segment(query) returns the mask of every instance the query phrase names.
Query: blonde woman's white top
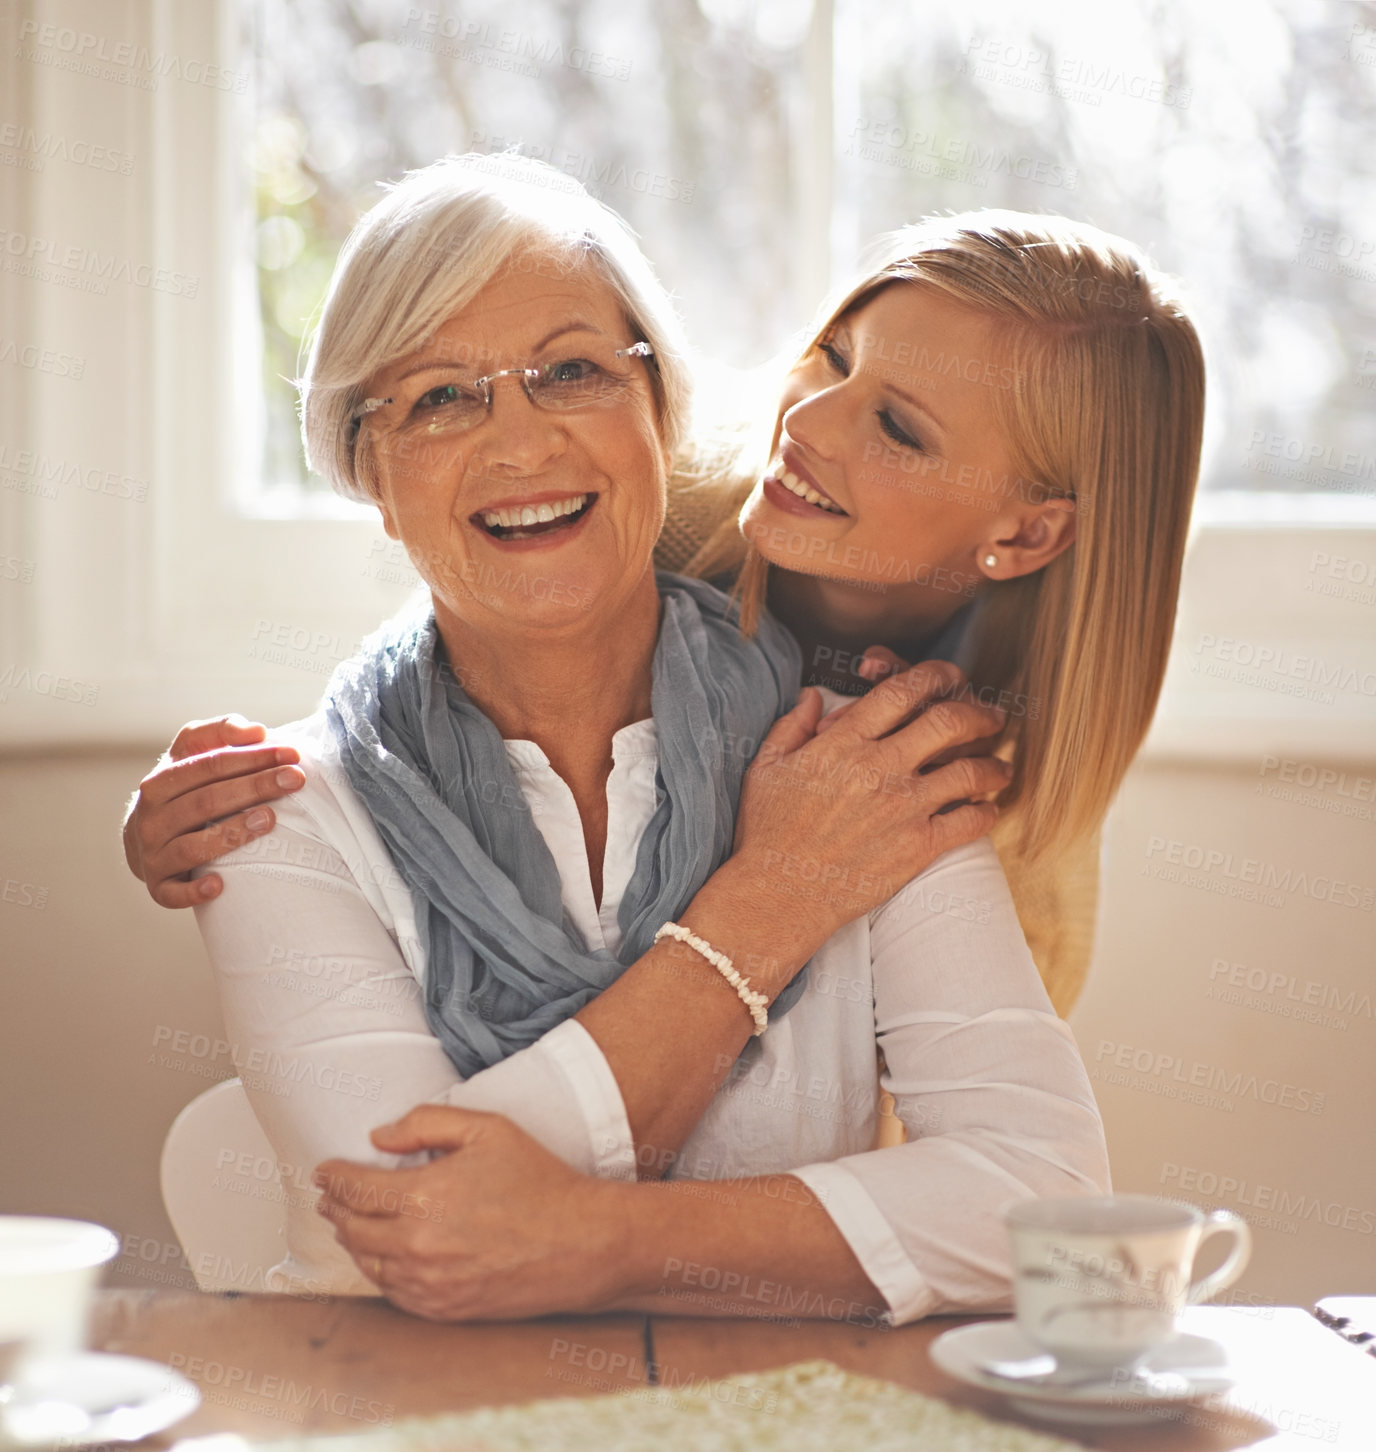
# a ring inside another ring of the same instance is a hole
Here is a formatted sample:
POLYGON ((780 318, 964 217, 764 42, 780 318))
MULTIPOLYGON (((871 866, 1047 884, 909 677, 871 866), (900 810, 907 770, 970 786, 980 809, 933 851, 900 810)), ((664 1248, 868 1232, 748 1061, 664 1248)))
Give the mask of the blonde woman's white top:
MULTIPOLYGON (((942 857, 880 909, 837 933, 812 961, 805 994, 749 1046, 684 1147, 674 1177, 716 1179, 791 1172, 817 1194, 899 1324, 940 1311, 1006 1305, 1010 1268, 1001 1211, 1026 1196, 1100 1191, 1109 1185, 1102 1123, 1070 1028, 1054 1014, 1027 949, 994 850, 985 838, 942 857), (909 1142, 873 1150, 879 1094, 876 1044, 909 1142)), ((283 1172, 289 1253, 270 1281, 275 1288, 376 1295, 314 1210, 309 1174, 326 1157, 396 1165, 371 1147, 367 1132, 426 1100, 503 1113, 580 1172, 633 1180, 635 1151, 619 1087, 593 1038, 573 1019, 495 1066, 463 1081, 427 1027, 421 997, 425 976, 410 893, 344 773, 321 715, 271 733, 270 738, 300 748, 307 785, 276 805, 275 830, 216 863, 226 889, 196 914, 215 970, 232 1056, 283 1172)), ((656 731, 648 719, 615 733, 601 907, 593 899, 580 818, 570 791, 534 742, 506 742, 516 779, 560 872, 566 913, 590 946, 619 947, 617 912, 656 801, 656 731)), ((782 864, 804 894, 812 889, 806 860, 782 864)))

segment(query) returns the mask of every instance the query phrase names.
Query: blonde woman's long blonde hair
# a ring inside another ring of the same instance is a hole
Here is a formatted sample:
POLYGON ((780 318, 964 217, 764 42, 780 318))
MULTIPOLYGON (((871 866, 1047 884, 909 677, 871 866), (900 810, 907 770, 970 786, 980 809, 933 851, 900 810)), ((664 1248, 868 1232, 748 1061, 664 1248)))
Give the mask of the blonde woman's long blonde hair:
MULTIPOLYGON (((1204 412, 1204 361, 1199 340, 1174 284, 1129 243, 1085 224, 1051 216, 989 210, 927 220, 882 238, 865 274, 826 306, 807 346, 813 348, 840 316, 886 287, 902 282, 932 288, 997 320, 1018 386, 991 390, 1012 467, 1035 498, 1066 495, 1076 501, 1076 541, 1049 565, 1020 579, 988 583, 970 675, 979 692, 1004 691, 1028 704, 1008 722, 1014 774, 999 802, 1016 851, 1028 861, 1058 856, 1097 829, 1150 724, 1165 673, 1199 462, 1204 412)), ((747 628, 764 601, 769 567, 738 531, 736 517, 764 463, 758 445, 685 462, 670 486, 697 513, 709 507, 717 526, 684 568, 708 576, 736 569, 747 628)))

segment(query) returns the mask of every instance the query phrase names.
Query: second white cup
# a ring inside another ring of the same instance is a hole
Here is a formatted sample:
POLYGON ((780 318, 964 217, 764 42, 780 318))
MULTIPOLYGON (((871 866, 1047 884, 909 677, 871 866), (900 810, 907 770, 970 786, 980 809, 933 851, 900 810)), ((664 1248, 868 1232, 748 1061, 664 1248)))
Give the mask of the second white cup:
POLYGON ((1006 1213, 1013 1244, 1014 1300, 1018 1324, 1025 1334, 1064 1367, 1129 1368, 1174 1335, 1184 1306, 1204 1301, 1233 1283, 1247 1266, 1251 1245, 1250 1227, 1237 1215, 1221 1209, 1208 1214, 1186 1203, 1131 1195, 1049 1198, 1022 1202, 1006 1213), (1235 1244, 1219 1269, 1192 1284, 1191 1276, 1196 1253, 1204 1240, 1222 1232, 1232 1236, 1235 1244))

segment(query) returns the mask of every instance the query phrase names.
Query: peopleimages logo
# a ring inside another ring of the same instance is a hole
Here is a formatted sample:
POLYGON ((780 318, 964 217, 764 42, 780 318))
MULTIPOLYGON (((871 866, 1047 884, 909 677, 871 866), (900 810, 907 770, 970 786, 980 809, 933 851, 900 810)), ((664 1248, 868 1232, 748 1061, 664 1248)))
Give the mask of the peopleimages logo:
POLYGON ((8 270, 46 280, 81 278, 103 293, 109 282, 120 282, 191 299, 197 297, 200 277, 75 244, 63 244, 53 239, 0 229, 0 250, 8 270))
POLYGON ((1215 958, 1210 966, 1205 997, 1225 1003, 1345 1032, 1353 1018, 1373 1019, 1373 1005, 1370 993, 1311 979, 1300 979, 1295 975, 1215 958))
POLYGON ((6 665, 0 672, 0 704, 8 703, 12 691, 46 696, 54 700, 89 706, 97 705, 100 686, 41 669, 36 671, 26 666, 6 665))
MULTIPOLYGON (((1376 1233, 1376 1214, 1372 1210, 1325 1201, 1307 1192, 1295 1192, 1233 1176, 1167 1161, 1162 1165, 1159 1184, 1172 1184, 1182 1193, 1261 1212, 1263 1217, 1274 1216, 1299 1222, 1315 1222, 1365 1235, 1376 1233)), ((1286 1228, 1281 1226, 1271 1227, 1263 1220, 1263 1228, 1286 1228)), ((1256 1218, 1248 1216, 1253 1224, 1259 1223, 1256 1218)))
POLYGON ((127 40, 118 40, 65 26, 26 19, 20 23, 18 57, 42 65, 155 91, 161 78, 177 79, 196 85, 243 95, 248 90, 249 74, 160 50, 155 52, 127 40), (31 42, 27 51, 23 48, 25 40, 31 42))
POLYGON ((410 7, 402 32, 395 42, 451 57, 539 78, 545 65, 559 66, 604 79, 629 80, 633 61, 576 45, 566 49, 560 40, 491 24, 436 10, 410 7), (413 28, 421 34, 407 35, 413 28))
POLYGON ((1297 655, 1283 647, 1202 633, 1191 649, 1190 671, 1262 687, 1277 693, 1296 695, 1332 705, 1334 690, 1376 697, 1376 671, 1345 662, 1333 661, 1319 656, 1297 655))
POLYGON ((25 344, 14 339, 0 338, 0 361, 33 370, 47 373, 55 377, 70 377, 75 380, 79 380, 84 376, 85 358, 79 355, 72 355, 49 348, 41 348, 35 344, 25 344))
POLYGON ((1078 170, 1046 158, 1012 153, 1001 147, 959 137, 947 137, 890 122, 861 117, 855 122, 846 155, 920 173, 940 175, 982 187, 987 186, 989 174, 1015 178, 1067 190, 1077 188, 1078 170))
POLYGON ((40 451, 31 449, 12 450, 8 445, 0 441, 0 482, 5 488, 45 498, 58 498, 58 486, 86 492, 141 502, 147 499, 151 486, 148 480, 62 458, 55 458, 40 451))
POLYGON ((1327 1093, 1203 1061, 1188 1061, 1169 1053, 1105 1039, 1098 1044, 1090 1077, 1108 1083, 1141 1089, 1166 1097, 1201 1103, 1233 1112, 1232 1098, 1249 1098, 1259 1102, 1313 1115, 1323 1114, 1327 1093))
POLYGON ((257 1045, 244 1053, 237 1044, 204 1034, 157 1024, 147 1062, 150 1066, 190 1073, 217 1081, 237 1075, 247 1087, 282 1097, 289 1095, 298 1084, 377 1102, 381 1096, 382 1080, 319 1061, 310 1055, 287 1054, 257 1045))
POLYGON ((47 160, 60 160, 99 171, 116 172, 127 177, 132 173, 133 162, 131 154, 79 139, 70 142, 64 134, 41 131, 9 121, 0 125, 0 150, 16 151, 29 157, 35 164, 31 169, 42 171, 47 160))
POLYGON ((389 1427, 397 1410, 394 1404, 309 1384, 302 1385, 280 1374, 262 1374, 254 1369, 176 1352, 167 1359, 172 1369, 183 1371, 197 1383, 202 1396, 211 1401, 292 1422, 304 1422, 307 1413, 326 1412, 334 1416, 389 1427))
POLYGON ((1257 795, 1337 815, 1369 821, 1376 817, 1376 777, 1353 775, 1333 767, 1268 755, 1264 758, 1254 790, 1257 795))
POLYGON ((1098 106, 1105 95, 1157 104, 1183 110, 1191 105, 1193 88, 1167 80, 1164 76, 1147 76, 1092 57, 1067 55, 1040 49, 1036 45, 1005 41, 997 37, 973 36, 967 40, 960 70, 988 80, 1036 92, 1048 92, 1067 99, 1098 106))
POLYGON ((1152 835, 1147 848, 1144 875, 1250 899, 1254 895, 1244 889, 1256 889, 1256 899, 1277 907, 1283 904, 1283 894, 1298 894, 1312 899, 1369 912, 1376 906, 1376 889, 1366 885, 1351 883, 1322 874, 1245 857, 1217 848, 1152 835))

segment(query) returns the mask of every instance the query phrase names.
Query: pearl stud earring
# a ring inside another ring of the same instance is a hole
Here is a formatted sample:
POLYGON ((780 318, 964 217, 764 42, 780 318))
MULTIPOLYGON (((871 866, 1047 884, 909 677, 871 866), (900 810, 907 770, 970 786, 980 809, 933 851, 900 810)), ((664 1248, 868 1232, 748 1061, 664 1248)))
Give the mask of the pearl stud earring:
POLYGON ((998 563, 998 556, 993 553, 989 553, 984 556, 983 563, 985 567, 991 569, 996 567, 998 563))

